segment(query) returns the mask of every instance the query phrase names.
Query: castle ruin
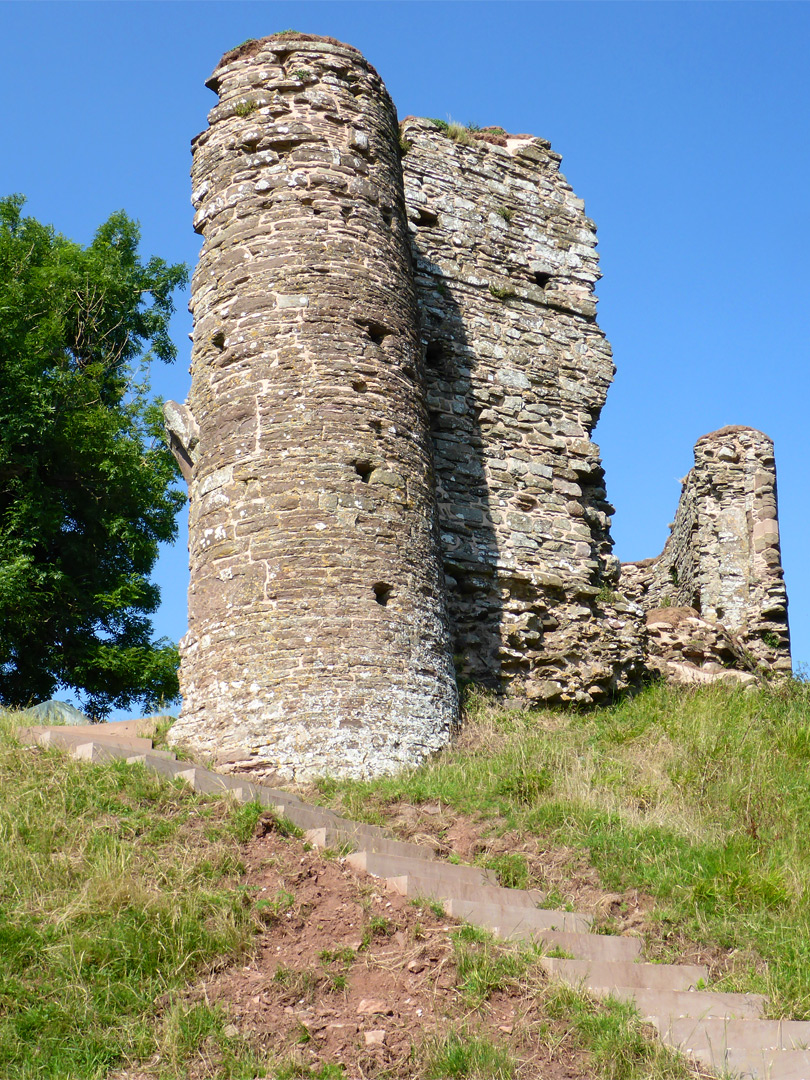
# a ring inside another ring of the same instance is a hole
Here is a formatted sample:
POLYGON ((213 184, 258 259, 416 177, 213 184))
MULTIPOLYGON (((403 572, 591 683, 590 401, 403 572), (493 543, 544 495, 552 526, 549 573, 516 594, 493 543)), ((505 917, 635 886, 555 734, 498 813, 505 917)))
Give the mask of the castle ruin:
POLYGON ((612 550, 610 514, 598 448, 591 440, 614 370, 609 344, 595 321, 596 229, 559 170, 560 158, 543 139, 491 129, 453 139, 434 121, 408 118, 401 124, 378 74, 354 47, 289 31, 227 52, 208 83, 220 98, 193 147, 194 227, 205 239, 192 287, 192 386, 187 405, 166 404, 167 431, 190 488, 189 631, 181 644, 183 709, 172 736, 237 767, 292 779, 322 774, 365 776, 415 764, 447 743, 458 723, 456 675, 539 702, 596 703, 640 682, 651 665, 646 611, 673 605, 732 633, 736 667, 790 669, 786 601, 779 557, 774 466, 769 439, 749 429, 726 429, 699 442, 699 461, 686 486, 670 542, 660 558, 622 569, 612 550))

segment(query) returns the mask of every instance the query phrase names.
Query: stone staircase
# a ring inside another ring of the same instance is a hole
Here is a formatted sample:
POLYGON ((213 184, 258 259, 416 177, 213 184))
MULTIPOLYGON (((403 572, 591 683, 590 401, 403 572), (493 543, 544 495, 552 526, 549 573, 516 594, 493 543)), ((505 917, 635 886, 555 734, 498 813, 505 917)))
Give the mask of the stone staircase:
POLYGON ((254 800, 303 829, 307 839, 315 848, 351 849, 345 860, 354 869, 381 879, 392 893, 438 900, 448 915, 488 929, 501 938, 540 941, 550 952, 568 954, 542 956, 539 962, 550 977, 597 995, 634 1001, 642 1017, 655 1026, 662 1041, 716 1073, 769 1080, 810 1080, 810 1022, 762 1019, 766 999, 760 995, 713 992, 704 988, 709 970, 701 965, 645 963, 642 958, 640 938, 592 934, 590 916, 573 912, 544 909, 542 892, 501 888, 488 870, 439 860, 429 847, 397 840, 382 828, 350 821, 326 809, 309 805, 293 794, 178 760, 172 752, 155 750, 140 720, 82 727, 25 727, 17 732, 23 743, 62 749, 78 760, 103 761, 118 758, 140 763, 169 779, 181 778, 196 791, 207 794, 225 794, 245 802, 254 800))

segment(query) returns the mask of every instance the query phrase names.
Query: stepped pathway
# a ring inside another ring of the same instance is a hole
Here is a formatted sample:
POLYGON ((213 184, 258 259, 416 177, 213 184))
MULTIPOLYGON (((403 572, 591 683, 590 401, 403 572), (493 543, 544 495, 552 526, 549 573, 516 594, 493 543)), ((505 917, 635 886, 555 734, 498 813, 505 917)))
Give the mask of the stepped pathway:
POLYGON ((63 749, 78 760, 103 761, 118 758, 140 763, 169 779, 181 778, 197 792, 228 795, 244 802, 255 800, 305 831, 307 840, 316 848, 350 849, 345 861, 355 869, 383 880, 389 890, 407 896, 431 898, 441 902, 447 914, 488 929, 501 938, 541 941, 552 954, 538 960, 549 976, 601 996, 609 995, 634 1001, 642 1016, 656 1027, 662 1040, 718 1074, 776 1080, 810 1080, 810 1022, 762 1019, 766 999, 758 995, 713 992, 704 988, 709 969, 701 965, 644 963, 639 938, 610 936, 591 932, 591 917, 573 912, 544 909, 540 891, 500 888, 488 870, 438 860, 430 847, 396 840, 384 828, 352 822, 324 808, 308 805, 291 793, 175 759, 174 753, 153 749, 149 726, 138 720, 80 727, 24 727, 17 732, 23 743, 63 749))

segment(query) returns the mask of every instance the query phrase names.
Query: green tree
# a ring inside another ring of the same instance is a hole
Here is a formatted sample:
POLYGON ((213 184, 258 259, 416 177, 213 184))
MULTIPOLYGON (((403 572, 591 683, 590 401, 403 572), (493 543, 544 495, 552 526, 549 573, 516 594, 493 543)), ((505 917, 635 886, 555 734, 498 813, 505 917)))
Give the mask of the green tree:
POLYGON ((0 702, 19 707, 51 696, 59 685, 76 688, 86 709, 96 717, 138 701, 148 708, 177 696, 177 649, 168 639, 154 641, 150 615, 159 603, 159 590, 149 579, 161 542, 176 538, 176 516, 185 499, 176 485, 176 465, 163 440, 159 403, 148 398, 147 365, 152 356, 169 363, 177 354, 168 332, 174 290, 187 282, 187 269, 153 257, 143 264, 138 253, 139 227, 122 212, 113 214, 86 249, 22 213, 22 196, 0 198, 0 702))

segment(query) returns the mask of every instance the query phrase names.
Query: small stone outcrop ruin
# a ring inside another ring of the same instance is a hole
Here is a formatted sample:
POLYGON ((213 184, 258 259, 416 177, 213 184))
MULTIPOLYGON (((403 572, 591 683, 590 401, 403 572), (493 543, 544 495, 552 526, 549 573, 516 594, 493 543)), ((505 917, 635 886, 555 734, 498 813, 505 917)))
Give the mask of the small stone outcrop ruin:
POLYGON ((752 681, 754 672, 790 673, 791 667, 786 592, 781 564, 773 441, 751 427, 729 426, 700 438, 695 447, 695 465, 683 482, 681 498, 665 549, 658 558, 622 565, 621 591, 644 608, 648 627, 648 665, 670 678, 684 682, 706 682, 709 675, 723 675, 726 681, 752 681), (674 613, 688 612, 684 620, 674 613))
POLYGON ((533 700, 591 705, 638 683, 650 671, 646 611, 673 604, 731 632, 742 665, 789 669, 789 643, 776 528, 775 475, 769 440, 748 429, 728 429, 702 440, 668 546, 660 558, 622 568, 611 550, 610 515, 598 447, 590 440, 614 373, 610 348, 595 320, 596 229, 559 170, 560 158, 544 140, 494 129, 471 133, 411 117, 401 124, 378 74, 356 50, 337 41, 288 32, 245 44, 225 55, 208 84, 220 97, 193 149, 194 226, 205 240, 192 287, 192 386, 187 404, 166 403, 167 432, 190 489, 189 631, 181 644, 183 709, 173 736, 236 767, 296 779, 328 772, 357 777, 411 766, 447 743, 459 720, 456 675, 533 700))

